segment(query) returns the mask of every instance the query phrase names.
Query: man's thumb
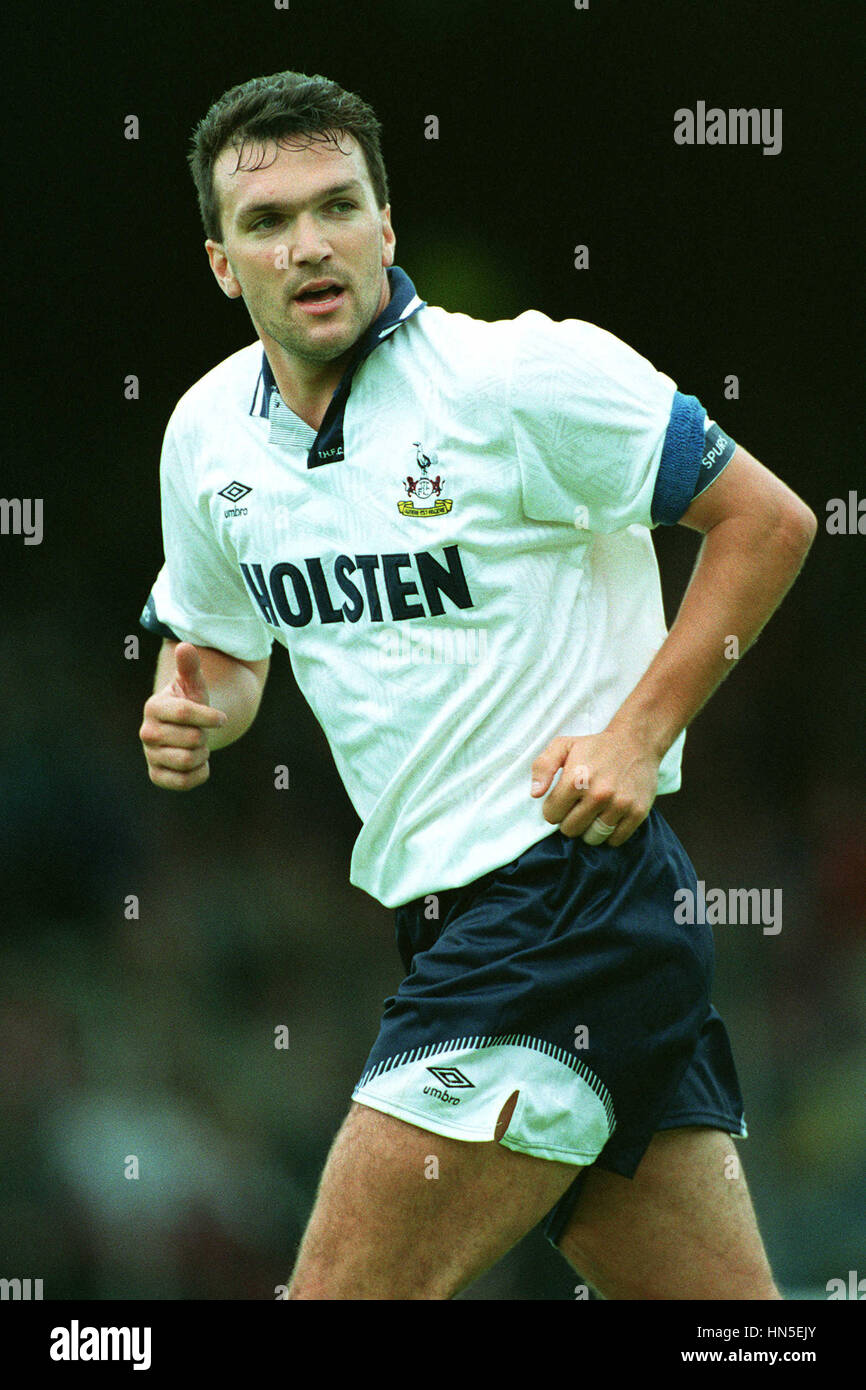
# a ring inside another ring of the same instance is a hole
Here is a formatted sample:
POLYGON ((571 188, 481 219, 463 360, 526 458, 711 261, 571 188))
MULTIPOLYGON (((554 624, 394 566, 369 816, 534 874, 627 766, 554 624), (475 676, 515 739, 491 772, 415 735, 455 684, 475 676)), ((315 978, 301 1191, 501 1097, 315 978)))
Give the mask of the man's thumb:
POLYGON ((202 671, 200 655, 197 648, 191 643, 180 643, 175 651, 176 674, 173 686, 177 693, 199 704, 208 704, 209 700, 207 688, 202 671))
POLYGON ((564 764, 573 740, 569 737, 561 736, 554 739, 532 763, 531 796, 539 796, 548 789, 557 772, 564 764))

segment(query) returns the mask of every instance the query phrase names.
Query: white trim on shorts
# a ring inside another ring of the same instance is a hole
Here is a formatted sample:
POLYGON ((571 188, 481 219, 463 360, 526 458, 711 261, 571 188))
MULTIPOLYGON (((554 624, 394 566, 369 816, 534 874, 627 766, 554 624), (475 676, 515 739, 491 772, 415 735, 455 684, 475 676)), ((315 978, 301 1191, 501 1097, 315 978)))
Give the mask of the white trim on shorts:
POLYGON ((611 1096, 605 1085, 585 1063, 554 1044, 522 1033, 489 1037, 466 1037, 420 1047, 383 1060, 364 1074, 352 1094, 355 1101, 414 1124, 433 1133, 466 1141, 492 1141, 502 1108, 516 1089, 521 1093, 501 1143, 510 1149, 550 1160, 585 1165, 594 1162, 617 1126, 611 1096))

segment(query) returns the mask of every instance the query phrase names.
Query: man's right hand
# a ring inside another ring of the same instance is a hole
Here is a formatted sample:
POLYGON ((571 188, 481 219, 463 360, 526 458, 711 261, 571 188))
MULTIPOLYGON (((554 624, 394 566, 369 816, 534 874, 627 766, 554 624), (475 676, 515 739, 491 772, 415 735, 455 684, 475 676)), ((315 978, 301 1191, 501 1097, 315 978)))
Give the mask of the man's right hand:
POLYGON ((206 731, 223 727, 227 722, 227 715, 209 704, 208 690, 202 670, 200 654, 194 644, 182 642, 174 649, 175 667, 171 682, 150 696, 144 707, 144 719, 139 732, 148 764, 150 780, 156 785, 169 790, 187 790, 201 785, 209 776, 209 749, 206 731))

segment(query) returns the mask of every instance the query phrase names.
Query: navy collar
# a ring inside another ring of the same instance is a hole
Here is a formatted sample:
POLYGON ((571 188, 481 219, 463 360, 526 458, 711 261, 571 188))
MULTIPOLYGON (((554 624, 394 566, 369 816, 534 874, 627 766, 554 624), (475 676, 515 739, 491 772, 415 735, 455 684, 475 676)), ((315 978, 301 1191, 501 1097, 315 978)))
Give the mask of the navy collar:
MULTIPOLYGON (((350 393, 352 379, 359 367, 378 345, 426 304, 420 299, 411 280, 401 268, 394 266, 386 269, 391 291, 389 303, 356 343, 354 354, 334 392, 315 440, 308 453, 307 468, 342 460, 344 456, 343 426, 345 406, 350 393)), ((262 363, 249 414, 269 419, 271 394, 278 389, 267 356, 263 350, 262 363)))

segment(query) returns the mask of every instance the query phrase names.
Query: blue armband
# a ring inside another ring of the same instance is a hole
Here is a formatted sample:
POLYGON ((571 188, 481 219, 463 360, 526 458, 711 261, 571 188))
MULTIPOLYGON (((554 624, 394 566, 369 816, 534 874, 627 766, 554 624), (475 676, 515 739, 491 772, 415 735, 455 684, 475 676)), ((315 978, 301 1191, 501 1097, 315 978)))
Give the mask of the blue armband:
POLYGON ((675 525, 688 509, 693 499, 705 490, 724 468, 733 455, 736 445, 715 423, 709 420, 706 411, 697 398, 676 391, 674 396, 656 481, 651 510, 653 524, 675 525))

